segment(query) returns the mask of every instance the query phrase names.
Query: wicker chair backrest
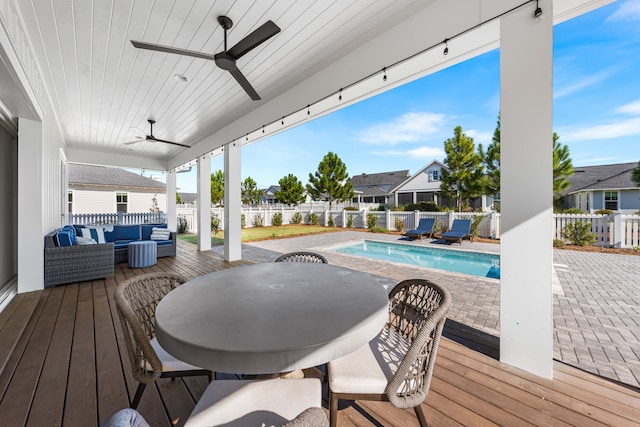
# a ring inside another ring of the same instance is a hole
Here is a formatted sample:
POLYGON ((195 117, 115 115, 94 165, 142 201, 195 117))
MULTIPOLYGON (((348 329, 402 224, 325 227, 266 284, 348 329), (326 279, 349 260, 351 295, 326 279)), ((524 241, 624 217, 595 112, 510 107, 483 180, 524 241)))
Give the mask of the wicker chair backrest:
POLYGON ((386 387, 386 396, 394 406, 404 409, 414 407, 424 401, 428 392, 440 338, 446 318, 446 314, 451 304, 451 297, 446 289, 424 279, 411 279, 400 282, 391 290, 389 297, 389 319, 385 327, 396 332, 406 339, 410 346, 404 358, 401 362, 394 376, 386 387))
POLYGON ((321 263, 328 264, 327 259, 323 256, 319 254, 311 252, 305 251, 300 251, 298 252, 293 252, 282 255, 275 260, 275 262, 300 262, 321 263))
POLYGON ((162 372, 162 363, 153 349, 149 341, 155 337, 155 330, 153 322, 156 308, 161 299, 172 290, 186 281, 180 275, 169 273, 149 273, 126 280, 117 287, 114 296, 124 335, 125 342, 129 355, 134 378, 141 383, 150 383, 159 378, 162 372))

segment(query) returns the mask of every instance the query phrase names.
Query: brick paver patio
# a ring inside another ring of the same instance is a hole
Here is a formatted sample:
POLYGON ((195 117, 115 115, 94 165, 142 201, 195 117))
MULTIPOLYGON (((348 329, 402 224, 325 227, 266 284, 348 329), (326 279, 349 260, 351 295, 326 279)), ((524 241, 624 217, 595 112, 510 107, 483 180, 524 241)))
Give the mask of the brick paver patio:
MULTIPOLYGON (((635 387, 640 387, 640 282, 638 274, 640 270, 640 257, 635 256, 561 250, 555 249, 554 254, 554 357, 558 360, 613 380, 635 387)), ((449 315, 451 319, 494 336, 499 336, 499 281, 495 280, 388 262, 367 259, 331 252, 330 247, 364 239, 430 246, 445 246, 428 239, 410 242, 399 236, 353 231, 347 231, 292 238, 261 241, 242 245, 242 258, 255 262, 270 262, 283 253, 299 250, 312 250, 323 254, 331 263, 372 273, 391 279, 389 284, 408 278, 427 277, 447 287, 453 296, 454 303, 449 315)), ((461 247, 456 244, 450 248, 499 253, 499 245, 465 241, 461 247)), ((214 247, 214 251, 222 252, 222 247, 214 247)))

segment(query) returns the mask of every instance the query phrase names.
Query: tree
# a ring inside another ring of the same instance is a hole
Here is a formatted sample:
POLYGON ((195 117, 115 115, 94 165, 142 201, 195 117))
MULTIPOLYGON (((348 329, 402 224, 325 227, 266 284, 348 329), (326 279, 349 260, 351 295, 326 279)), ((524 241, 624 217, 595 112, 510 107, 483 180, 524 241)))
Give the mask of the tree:
POLYGON ((282 203, 290 205, 297 205, 305 200, 304 189, 303 183, 296 178, 293 174, 289 174, 279 180, 280 189, 279 191, 275 191, 274 196, 282 203))
POLYGON ((159 213, 160 211, 159 205, 158 203, 157 194, 154 194, 154 195, 152 199, 152 204, 149 210, 152 213, 159 213))
POLYGON ((484 156, 484 165, 486 170, 485 193, 490 195, 494 195, 500 192, 500 116, 498 116, 497 125, 493 135, 492 142, 487 148, 486 156, 484 156))
POLYGON ((259 204, 262 191, 258 189, 255 181, 249 176, 241 183, 241 199, 243 204, 250 205, 254 205, 259 204))
POLYGON ((224 175, 222 170, 219 170, 211 174, 211 204, 216 205, 222 204, 224 197, 224 175))
POLYGON ((640 185, 640 162, 639 162, 637 167, 632 171, 632 179, 639 187, 640 185))
POLYGON ((182 201, 181 197, 177 191, 176 192, 176 204, 181 204, 182 202, 182 201))
POLYGON ((559 137, 554 131, 553 136, 553 194, 554 204, 557 208, 560 202, 563 192, 569 188, 571 184, 568 179, 573 173, 573 168, 568 146, 559 143, 559 137))
POLYGON ((319 164, 318 169, 314 174, 309 173, 309 182, 306 186, 307 190, 314 200, 319 200, 324 197, 329 203, 330 210, 333 201, 345 201, 353 198, 354 192, 346 166, 336 154, 332 152, 328 152, 319 164))
POLYGON ((476 197, 482 194, 485 185, 482 146, 476 151, 473 139, 464 134, 461 127, 457 126, 454 130, 454 137, 446 140, 444 146, 446 157, 443 162, 448 167, 441 170, 441 190, 448 197, 455 198, 458 211, 462 209, 462 202, 472 197, 476 197))

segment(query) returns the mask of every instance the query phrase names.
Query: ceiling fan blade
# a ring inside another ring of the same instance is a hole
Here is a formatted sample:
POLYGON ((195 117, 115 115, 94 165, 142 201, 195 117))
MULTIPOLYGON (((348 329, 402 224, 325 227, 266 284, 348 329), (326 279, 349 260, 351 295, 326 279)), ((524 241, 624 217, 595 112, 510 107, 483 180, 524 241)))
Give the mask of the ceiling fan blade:
POLYGON ((281 31, 281 30, 272 20, 268 21, 241 40, 226 52, 235 59, 238 59, 256 47, 281 31))
POLYGON ((138 139, 140 140, 131 141, 123 143, 123 145, 131 145, 139 143, 145 141, 145 139, 138 139))
POLYGON ((155 44, 138 41, 131 40, 132 45, 137 48, 168 53, 176 54, 212 60, 214 59, 214 55, 190 50, 155 44))
POLYGON ((171 141, 161 139, 153 137, 147 137, 147 140, 165 143, 174 145, 187 148, 191 148, 190 146, 183 144, 171 141))
POLYGON ((231 74, 245 91, 251 98, 252 100, 256 101, 261 99, 260 97, 239 69, 237 68, 228 71, 231 73, 231 74))

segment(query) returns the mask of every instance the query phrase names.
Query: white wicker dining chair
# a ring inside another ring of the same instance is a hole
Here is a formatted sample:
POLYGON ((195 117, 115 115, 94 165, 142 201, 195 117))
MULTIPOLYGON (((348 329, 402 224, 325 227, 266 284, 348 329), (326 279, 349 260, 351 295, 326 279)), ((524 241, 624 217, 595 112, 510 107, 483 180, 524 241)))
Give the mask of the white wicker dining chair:
POLYGON ((397 408, 406 409, 413 407, 422 427, 427 425, 421 406, 427 396, 440 338, 445 321, 445 316, 451 304, 451 297, 447 290, 427 280, 419 279, 412 279, 399 282, 389 294, 389 318, 381 333, 368 344, 349 354, 328 363, 330 425, 334 427, 337 422, 338 401, 342 399, 388 401, 397 408))

